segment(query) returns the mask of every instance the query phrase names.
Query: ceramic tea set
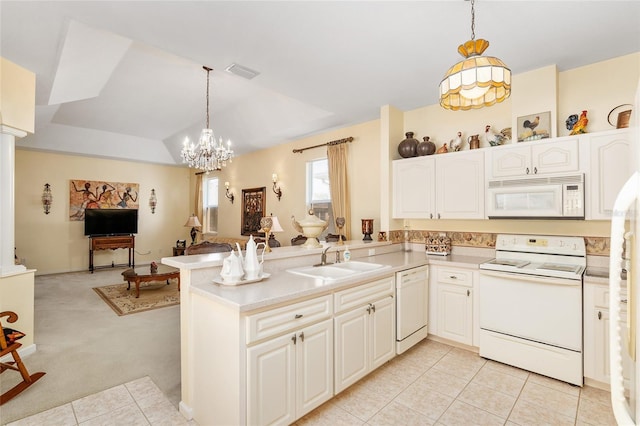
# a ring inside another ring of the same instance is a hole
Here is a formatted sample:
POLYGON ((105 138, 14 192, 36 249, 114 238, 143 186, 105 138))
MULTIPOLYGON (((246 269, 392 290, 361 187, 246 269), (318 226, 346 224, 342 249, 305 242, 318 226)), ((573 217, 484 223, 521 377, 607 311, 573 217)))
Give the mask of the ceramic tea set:
POLYGON ((244 258, 240 246, 237 242, 237 254, 232 250, 229 256, 223 260, 223 266, 221 272, 222 284, 233 285, 258 281, 268 276, 263 271, 264 254, 266 243, 256 243, 252 235, 247 243, 244 258), (261 244, 263 247, 260 260, 258 258, 258 252, 261 244))

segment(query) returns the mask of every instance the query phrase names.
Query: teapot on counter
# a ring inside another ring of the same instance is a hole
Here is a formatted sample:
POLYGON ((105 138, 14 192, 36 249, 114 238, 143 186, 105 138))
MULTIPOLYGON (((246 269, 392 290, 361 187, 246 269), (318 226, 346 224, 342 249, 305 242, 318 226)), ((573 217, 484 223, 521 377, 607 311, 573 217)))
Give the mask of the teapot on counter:
POLYGON ((241 256, 236 256, 235 252, 232 250, 229 256, 223 260, 223 266, 220 274, 222 278, 225 282, 232 283, 242 280, 244 273, 242 265, 242 260, 241 256))
POLYGON ((264 256, 264 252, 266 247, 266 243, 256 243, 252 235, 247 243, 244 258, 242 258, 242 254, 238 243, 236 243, 240 259, 243 267, 246 280, 251 280, 259 278, 262 274, 264 256), (258 249, 260 245, 263 245, 263 250, 260 262, 258 259, 258 249))

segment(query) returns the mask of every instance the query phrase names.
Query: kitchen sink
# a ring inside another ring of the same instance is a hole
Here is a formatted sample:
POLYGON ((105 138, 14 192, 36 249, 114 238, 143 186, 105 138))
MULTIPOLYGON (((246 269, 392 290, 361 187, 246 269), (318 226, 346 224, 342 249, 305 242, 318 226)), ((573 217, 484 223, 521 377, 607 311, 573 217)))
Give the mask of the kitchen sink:
POLYGON ((290 269, 287 272, 308 277, 325 280, 336 280, 349 277, 368 272, 390 267, 387 265, 365 262, 353 261, 335 264, 330 264, 322 266, 303 267, 290 269))

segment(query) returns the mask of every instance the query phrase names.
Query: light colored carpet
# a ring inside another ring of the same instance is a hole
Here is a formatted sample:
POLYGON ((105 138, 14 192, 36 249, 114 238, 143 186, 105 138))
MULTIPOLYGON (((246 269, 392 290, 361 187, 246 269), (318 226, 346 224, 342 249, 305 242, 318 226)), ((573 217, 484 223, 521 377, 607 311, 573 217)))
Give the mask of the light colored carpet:
POLYGON ((145 282, 140 284, 140 296, 136 299, 136 291, 135 284, 131 282, 130 289, 127 283, 116 284, 98 287, 94 287, 94 291, 113 309, 116 314, 122 316, 175 305, 179 304, 180 298, 177 279, 171 279, 167 285, 166 281, 152 282, 145 282))
MULTIPOLYGON (((39 276, 35 278, 35 337, 37 352, 23 359, 30 372, 43 371, 47 374, 27 390, 0 408, 0 424, 4 424, 72 401, 108 388, 146 376, 150 377, 177 408, 180 397, 180 350, 179 305, 144 312, 133 315, 117 316, 92 288, 121 281, 122 268, 95 271, 93 275, 85 272, 39 276)), ((3 392, 19 381, 18 373, 6 372, 0 376, 0 387, 3 392)))

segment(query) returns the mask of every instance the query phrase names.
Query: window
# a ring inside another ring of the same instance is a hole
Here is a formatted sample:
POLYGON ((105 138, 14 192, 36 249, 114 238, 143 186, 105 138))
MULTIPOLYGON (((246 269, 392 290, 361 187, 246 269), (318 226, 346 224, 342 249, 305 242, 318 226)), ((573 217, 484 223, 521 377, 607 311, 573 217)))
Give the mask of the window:
POLYGON ((203 217, 203 233, 213 233, 217 232, 218 216, 218 186, 219 181, 217 177, 204 178, 203 187, 203 210, 204 208, 203 217))
POLYGON ((321 236, 326 236, 327 233, 333 233, 335 228, 331 202, 328 167, 328 160, 326 158, 307 162, 307 190, 306 201, 308 206, 313 208, 315 215, 321 219, 327 221, 329 225, 327 229, 321 236))

